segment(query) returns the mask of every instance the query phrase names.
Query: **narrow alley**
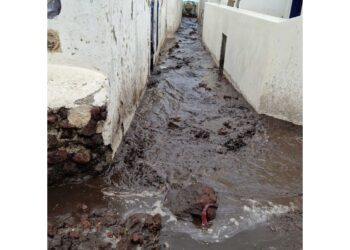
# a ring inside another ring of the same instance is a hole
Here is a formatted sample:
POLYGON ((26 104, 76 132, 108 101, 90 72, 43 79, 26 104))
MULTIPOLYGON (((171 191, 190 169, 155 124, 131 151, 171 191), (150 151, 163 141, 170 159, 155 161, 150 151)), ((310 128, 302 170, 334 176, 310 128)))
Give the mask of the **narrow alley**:
MULTIPOLYGON (((202 44, 195 18, 183 17, 181 25, 175 37, 166 41, 150 78, 142 100, 116 154, 114 161, 101 176, 86 176, 82 179, 73 179, 63 185, 48 187, 49 242, 49 249, 126 249, 130 249, 122 239, 127 227, 125 219, 134 214, 161 214, 161 233, 147 236, 141 249, 302 249, 302 127, 266 116, 257 114, 254 110, 223 76, 219 81, 218 69, 211 56, 202 44), (166 202, 169 192, 180 189, 197 182, 204 183, 214 188, 218 197, 218 206, 215 219, 211 221, 208 228, 202 228, 194 223, 176 219, 166 202)), ((134 242, 142 242, 137 237, 134 242)))

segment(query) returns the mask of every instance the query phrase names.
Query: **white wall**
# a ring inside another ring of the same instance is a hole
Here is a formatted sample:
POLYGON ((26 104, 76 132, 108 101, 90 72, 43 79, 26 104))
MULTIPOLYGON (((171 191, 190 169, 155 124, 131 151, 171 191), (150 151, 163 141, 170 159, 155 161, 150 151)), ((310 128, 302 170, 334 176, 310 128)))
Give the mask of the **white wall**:
MULTIPOLYGON (((95 1, 77 0, 62 0, 62 9, 60 15, 53 19, 48 20, 48 29, 53 29, 59 33, 61 48, 61 52, 49 53, 47 61, 51 64, 62 64, 86 68, 97 71, 105 75, 110 85, 108 86, 109 92, 108 115, 103 134, 105 144, 111 144, 115 153, 124 133, 128 129, 136 108, 142 95, 148 78, 150 65, 150 1, 128 0, 95 1)), ((177 20, 175 24, 167 19, 167 4, 177 3, 181 0, 159 0, 161 5, 159 24, 159 46, 158 53, 167 33, 171 34, 175 31, 177 20), (166 30, 167 22, 174 26, 170 32, 166 30)), ((172 9, 174 16, 179 16, 176 9, 172 9)))
POLYGON ((228 0, 199 0, 198 6, 197 9, 197 15, 199 23, 202 23, 204 14, 205 4, 206 2, 215 3, 219 4, 226 5, 228 4, 228 0))
POLYGON ((283 18, 289 18, 291 8, 292 0, 241 0, 239 2, 239 8, 253 11, 265 14, 283 18))
POLYGON ((183 2, 182 0, 168 0, 167 3, 167 36, 169 37, 173 37, 176 31, 180 25, 182 16, 182 12, 183 2))
POLYGON ((203 40, 205 45, 212 54, 214 59, 217 63, 220 58, 221 41, 222 33, 226 34, 227 38, 224 73, 233 84, 243 95, 258 113, 262 113, 298 124, 302 124, 302 17, 291 19, 284 19, 211 3, 206 3, 203 24, 203 40))

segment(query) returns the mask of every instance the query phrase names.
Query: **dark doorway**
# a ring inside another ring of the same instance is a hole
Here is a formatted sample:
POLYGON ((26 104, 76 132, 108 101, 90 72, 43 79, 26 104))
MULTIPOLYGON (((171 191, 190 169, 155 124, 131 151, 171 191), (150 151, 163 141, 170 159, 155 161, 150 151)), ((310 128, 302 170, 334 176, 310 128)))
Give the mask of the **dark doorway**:
POLYGON ((303 0, 293 0, 291 8, 290 18, 291 18, 295 17, 300 16, 302 10, 302 6, 303 0))
POLYGON ((224 34, 222 34, 221 53, 220 51, 219 71, 219 79, 221 79, 223 75, 224 66, 225 56, 226 46, 227 36, 224 34))
POLYGON ((150 23, 151 27, 150 36, 151 34, 150 47, 150 69, 152 73, 154 66, 154 33, 154 0, 151 0, 151 21, 150 23))

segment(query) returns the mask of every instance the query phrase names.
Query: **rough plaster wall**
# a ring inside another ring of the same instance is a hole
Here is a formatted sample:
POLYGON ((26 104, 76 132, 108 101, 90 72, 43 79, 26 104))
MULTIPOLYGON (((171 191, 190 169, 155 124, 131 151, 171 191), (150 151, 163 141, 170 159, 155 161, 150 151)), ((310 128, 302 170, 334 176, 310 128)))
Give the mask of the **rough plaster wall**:
POLYGON ((205 4, 207 2, 215 3, 224 5, 228 5, 228 1, 230 0, 199 0, 197 11, 197 16, 200 24, 201 22, 202 24, 203 20, 205 4))
MULTIPOLYGON (((103 136, 105 144, 111 144, 114 152, 116 151, 124 133, 127 131, 146 84, 149 72, 150 52, 150 0, 127 0, 122 1, 112 0, 108 1, 62 0, 62 9, 60 15, 53 19, 48 20, 48 28, 57 31, 60 41, 60 52, 49 53, 47 61, 51 64, 62 64, 86 68, 97 71, 105 75, 109 83, 109 92, 108 115, 103 136)), ((161 5, 159 24, 159 51, 162 46, 166 33, 173 34, 176 30, 180 22, 182 9, 178 10, 179 0, 159 0, 161 5), (173 29, 168 32, 166 24, 169 20, 167 18, 167 2, 176 4, 177 8, 171 10, 174 20, 170 19, 173 29)))
POLYGON ((180 25, 182 16, 182 10, 183 4, 182 0, 168 0, 167 3, 167 37, 173 37, 176 31, 180 25))
POLYGON ((98 70, 108 78, 110 86, 107 123, 103 135, 106 144, 111 144, 115 152, 123 135, 129 126, 132 116, 146 83, 149 70, 149 41, 150 13, 147 1, 93 1, 77 0, 73 1, 63 0, 61 14, 54 19, 48 21, 48 28, 59 31, 62 53, 50 53, 48 57, 49 63, 71 65, 98 70))
POLYGON ((302 124, 302 81, 303 83, 302 74, 302 17, 301 16, 289 20, 276 26, 277 31, 275 36, 273 37, 270 49, 272 54, 267 63, 269 67, 268 71, 270 74, 263 85, 260 103, 260 112, 269 114, 280 119, 289 120, 297 124, 302 124))
POLYGON ((257 0, 240 0, 239 3, 239 8, 253 11, 265 14, 283 18, 289 18, 290 10, 292 1, 290 0, 263 0, 265 1, 257 0), (288 11, 288 7, 289 9, 289 14, 288 11))
POLYGON ((149 71, 149 55, 150 13, 149 6, 147 1, 141 1, 134 0, 130 1, 111 1, 107 14, 109 21, 109 29, 112 34, 111 52, 114 59, 110 62, 113 67, 113 75, 115 84, 112 85, 111 95, 115 98, 114 106, 109 107, 113 114, 112 121, 112 147, 115 152, 124 134, 127 130, 130 124, 139 101, 141 97, 146 84, 149 71))
POLYGON ((218 62, 220 57, 221 41, 222 33, 227 34, 227 41, 224 70, 225 74, 233 84, 243 95, 254 108, 258 112, 290 121, 297 124, 302 124, 302 80, 301 23, 301 19, 284 19, 239 9, 224 6, 216 4, 207 3, 204 19, 203 28, 203 40, 205 45, 212 54, 215 61, 218 62))

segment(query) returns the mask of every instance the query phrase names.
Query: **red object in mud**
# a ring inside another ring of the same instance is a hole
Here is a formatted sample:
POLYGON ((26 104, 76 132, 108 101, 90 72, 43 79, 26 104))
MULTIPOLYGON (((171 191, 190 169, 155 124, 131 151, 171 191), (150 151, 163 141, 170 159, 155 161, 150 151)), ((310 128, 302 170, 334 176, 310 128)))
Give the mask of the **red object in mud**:
POLYGON ((207 209, 212 206, 212 207, 216 207, 215 204, 206 204, 202 211, 201 215, 202 225, 206 226, 208 225, 207 214, 207 209))

